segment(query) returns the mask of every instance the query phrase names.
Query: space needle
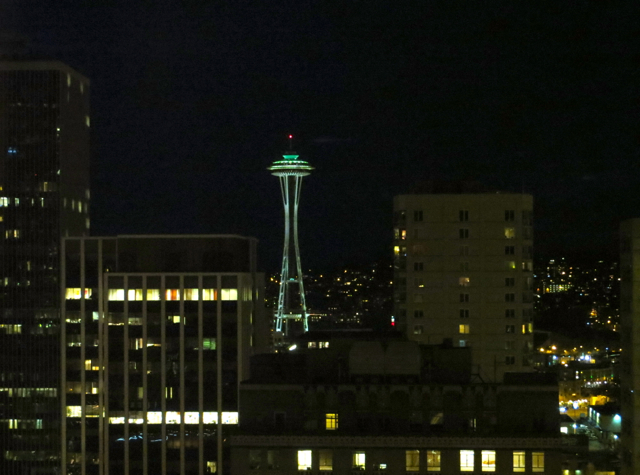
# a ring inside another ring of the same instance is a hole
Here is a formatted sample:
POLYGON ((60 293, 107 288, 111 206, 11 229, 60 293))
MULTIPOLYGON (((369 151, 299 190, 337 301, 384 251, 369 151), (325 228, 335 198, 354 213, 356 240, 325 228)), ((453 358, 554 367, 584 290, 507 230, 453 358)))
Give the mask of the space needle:
POLYGON ((289 323, 293 321, 302 321, 304 331, 308 332, 308 316, 306 306, 298 238, 298 211, 302 181, 303 177, 308 176, 313 168, 305 161, 299 159, 299 155, 291 149, 293 136, 289 135, 290 150, 284 153, 282 160, 275 161, 268 169, 279 178, 284 208, 285 225, 284 230, 284 241, 281 276, 277 308, 275 314, 275 331, 290 337, 292 330, 289 323))

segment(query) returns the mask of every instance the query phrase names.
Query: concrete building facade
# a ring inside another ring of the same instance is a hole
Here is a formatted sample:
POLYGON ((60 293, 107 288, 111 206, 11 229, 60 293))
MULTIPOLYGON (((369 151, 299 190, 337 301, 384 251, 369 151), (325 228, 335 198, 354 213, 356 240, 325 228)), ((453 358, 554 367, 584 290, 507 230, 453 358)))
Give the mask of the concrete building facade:
POLYGON ((560 437, 557 407, 557 384, 552 376, 529 373, 513 373, 505 376, 505 383, 483 383, 472 379, 468 357, 469 349, 422 345, 397 339, 366 338, 361 335, 351 341, 311 332, 297 342, 297 348, 288 353, 257 357, 252 360, 252 378, 241 385, 241 406, 238 433, 231 436, 231 474, 355 473, 394 474, 419 473, 540 473, 561 475, 563 446, 573 442, 560 437))
POLYGON ((620 378, 622 419, 621 436, 620 440, 622 448, 622 475, 633 475, 640 471, 640 435, 638 431, 640 427, 640 251, 640 219, 636 218, 622 222, 620 228, 620 265, 621 281, 620 294, 621 338, 622 346, 620 378))
POLYGON ((150 474, 177 475, 214 473, 223 466, 223 433, 237 424, 239 382, 249 377, 249 356, 266 349, 269 339, 269 322, 264 311, 264 276, 256 271, 256 239, 238 236, 213 235, 209 236, 121 236, 110 238, 64 239, 62 262, 64 279, 59 290, 63 296, 62 317, 62 397, 61 410, 66 421, 62 431, 63 474, 150 474), (219 432, 220 422, 227 428, 219 432))
POLYGON ((473 372, 484 381, 501 381, 505 372, 529 371, 533 349, 533 200, 531 195, 503 193, 469 192, 463 188, 455 192, 450 189, 396 196, 394 202, 394 325, 414 341, 431 344, 445 343, 457 347, 472 348, 473 372))

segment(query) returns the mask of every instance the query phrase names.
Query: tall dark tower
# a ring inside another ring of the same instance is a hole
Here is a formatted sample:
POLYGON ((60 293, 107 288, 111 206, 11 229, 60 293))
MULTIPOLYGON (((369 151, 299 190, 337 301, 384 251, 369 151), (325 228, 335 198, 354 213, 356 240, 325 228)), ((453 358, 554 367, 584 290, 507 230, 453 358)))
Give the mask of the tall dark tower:
MULTIPOLYGON (((278 304, 275 315, 275 330, 286 334, 290 332, 289 321, 302 321, 304 330, 308 332, 308 322, 298 239, 298 210, 303 176, 308 176, 313 168, 305 161, 301 160, 296 152, 290 150, 283 155, 283 160, 276 161, 268 169, 280 179, 285 221, 283 255, 278 304)), ((293 137, 289 136, 290 142, 293 137)))
MULTIPOLYGON (((61 357, 64 349, 60 348, 60 245, 62 236, 81 236, 89 233, 89 80, 58 61, 0 59, 0 419, 4 420, 0 427, 0 473, 9 475, 31 473, 53 473, 60 468, 60 427, 63 410, 60 406, 60 392, 67 389, 60 386, 61 357)), ((70 350, 79 352, 85 348, 75 347, 70 350)))

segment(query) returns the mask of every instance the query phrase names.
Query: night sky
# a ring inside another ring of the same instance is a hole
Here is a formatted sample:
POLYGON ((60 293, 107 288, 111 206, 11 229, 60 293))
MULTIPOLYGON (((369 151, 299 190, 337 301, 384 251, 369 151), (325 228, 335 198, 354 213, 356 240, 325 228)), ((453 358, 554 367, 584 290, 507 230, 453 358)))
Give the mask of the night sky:
POLYGON ((533 193, 536 204, 536 248, 538 255, 557 257, 578 251, 605 256, 615 255, 619 220, 640 215, 639 192, 640 30, 635 2, 518 2, 342 1, 96 1, 4 0, 0 6, 0 26, 3 35, 16 33, 29 37, 32 50, 60 59, 92 79, 92 233, 235 233, 258 237, 261 270, 277 271, 281 254, 283 219, 278 183, 265 168, 287 148, 287 134, 295 134, 295 149, 317 169, 303 182, 300 229, 303 266, 320 270, 355 262, 369 262, 390 253, 392 196, 409 191, 417 181, 468 179, 508 191, 533 193))

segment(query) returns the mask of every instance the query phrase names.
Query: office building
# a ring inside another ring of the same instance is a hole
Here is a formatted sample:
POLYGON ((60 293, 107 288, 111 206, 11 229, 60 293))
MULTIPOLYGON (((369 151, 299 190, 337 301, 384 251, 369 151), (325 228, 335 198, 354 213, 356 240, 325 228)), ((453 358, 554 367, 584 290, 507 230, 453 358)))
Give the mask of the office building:
POLYGON ((621 283, 620 292, 621 340, 622 346, 620 380, 621 392, 620 400, 622 409, 621 458, 623 475, 634 475, 640 471, 640 435, 638 431, 640 427, 640 251, 640 219, 636 218, 622 222, 620 229, 620 263, 621 283))
POLYGON ((249 377, 249 356, 268 349, 270 322, 264 312, 263 275, 256 272, 256 239, 233 235, 127 236, 96 238, 69 238, 63 240, 62 323, 63 336, 62 407, 66 421, 62 434, 63 474, 151 474, 174 475, 222 473, 223 434, 237 425, 239 382, 249 377), (224 426, 222 433, 218 429, 220 420, 224 426))
POLYGON ((351 336, 311 331, 296 342, 296 349, 284 354, 262 355, 252 358, 252 378, 241 384, 240 431, 231 436, 231 474, 308 473, 364 473, 385 474, 428 473, 533 473, 562 474, 562 446, 570 441, 560 437, 557 403, 558 397, 557 384, 552 374, 514 373, 506 375, 504 383, 487 383, 474 379, 470 371, 470 349, 418 344, 398 338, 355 332, 351 336))
POLYGON ((89 182, 89 80, 58 61, 18 60, 0 57, 0 448, 0 473, 11 475, 56 473, 60 465, 60 343, 60 299, 59 284, 60 236, 82 236, 88 234, 90 201, 89 182))
POLYGON ((533 346, 532 334, 533 302, 533 233, 532 222, 533 200, 531 195, 479 191, 465 184, 449 185, 432 184, 414 194, 396 196, 394 202, 394 325, 414 341, 430 344, 448 344, 455 347, 471 347, 474 373, 484 381, 501 381, 505 372, 529 371, 533 346))

